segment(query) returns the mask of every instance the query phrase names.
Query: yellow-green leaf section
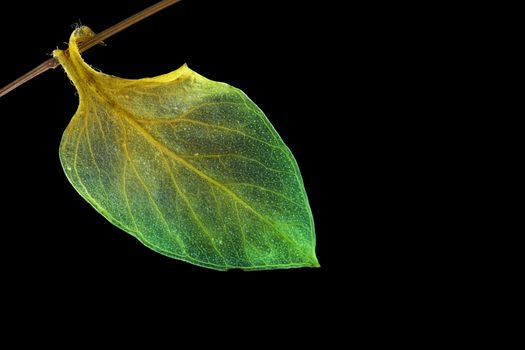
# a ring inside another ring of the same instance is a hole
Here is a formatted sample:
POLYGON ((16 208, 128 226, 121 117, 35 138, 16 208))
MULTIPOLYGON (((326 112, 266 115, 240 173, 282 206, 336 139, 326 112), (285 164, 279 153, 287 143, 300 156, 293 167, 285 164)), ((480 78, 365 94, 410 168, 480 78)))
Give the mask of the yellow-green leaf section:
POLYGON ((81 59, 77 44, 92 34, 86 26, 73 31, 67 51, 57 50, 53 53, 77 88, 80 101, 78 109, 64 133, 60 148, 60 158, 67 177, 75 188, 94 208, 115 225, 131 234, 148 247, 164 255, 205 267, 220 270, 235 268, 250 270, 319 266, 315 253, 315 236, 312 215, 296 161, 263 113, 242 91, 226 84, 208 80, 184 66, 170 73, 156 77, 133 80, 110 76, 94 70, 81 59))

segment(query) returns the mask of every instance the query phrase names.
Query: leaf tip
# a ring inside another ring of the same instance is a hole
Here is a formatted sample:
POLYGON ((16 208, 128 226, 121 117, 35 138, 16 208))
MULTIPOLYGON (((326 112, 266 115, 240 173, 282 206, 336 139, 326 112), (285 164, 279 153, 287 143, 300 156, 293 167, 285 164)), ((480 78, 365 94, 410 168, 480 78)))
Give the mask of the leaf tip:
POLYGON ((303 255, 303 267, 316 268, 320 268, 321 266, 317 258, 315 251, 312 252, 306 255, 303 255))
POLYGON ((311 261, 311 265, 310 266, 314 268, 320 268, 321 266, 317 258, 314 253, 311 261))

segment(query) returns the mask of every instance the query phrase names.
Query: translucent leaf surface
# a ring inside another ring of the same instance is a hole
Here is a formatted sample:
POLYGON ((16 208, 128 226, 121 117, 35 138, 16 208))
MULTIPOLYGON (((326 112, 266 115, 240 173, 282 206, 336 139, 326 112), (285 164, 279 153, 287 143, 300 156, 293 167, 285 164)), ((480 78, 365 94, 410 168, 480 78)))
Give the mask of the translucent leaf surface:
POLYGON ((80 100, 79 108, 64 133, 60 148, 60 158, 66 175, 75 188, 94 208, 115 225, 131 234, 148 247, 164 255, 205 267, 222 270, 237 268, 248 270, 319 266, 315 254, 314 224, 298 167, 292 155, 260 109, 241 91, 226 84, 208 80, 184 66, 170 73, 156 77, 132 80, 107 75, 94 70, 83 61, 76 45, 91 34, 89 28, 81 27, 72 33, 68 51, 55 50, 54 54, 76 86, 80 100))

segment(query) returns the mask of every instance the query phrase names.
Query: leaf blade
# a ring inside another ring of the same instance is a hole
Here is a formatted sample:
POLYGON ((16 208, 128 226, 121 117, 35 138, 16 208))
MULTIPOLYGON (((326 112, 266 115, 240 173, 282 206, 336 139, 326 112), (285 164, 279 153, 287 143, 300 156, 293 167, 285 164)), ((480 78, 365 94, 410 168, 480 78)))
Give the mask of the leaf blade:
POLYGON ((96 71, 83 62, 75 43, 89 31, 79 28, 71 35, 69 56, 58 50, 54 53, 79 91, 80 105, 65 132, 60 146, 60 157, 67 177, 75 188, 89 203, 112 223, 134 236, 148 247, 162 254, 201 266, 221 270, 236 268, 248 270, 319 266, 315 253, 315 236, 313 219, 299 169, 293 155, 258 107, 241 91, 226 84, 213 82, 184 67, 160 77, 130 80, 109 76, 96 71))

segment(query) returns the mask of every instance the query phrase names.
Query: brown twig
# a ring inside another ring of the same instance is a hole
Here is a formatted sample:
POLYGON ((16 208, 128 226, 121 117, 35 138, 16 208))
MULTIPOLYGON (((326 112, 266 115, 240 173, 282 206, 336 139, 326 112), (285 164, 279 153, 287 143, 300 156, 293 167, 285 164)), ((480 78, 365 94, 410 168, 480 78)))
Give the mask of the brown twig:
MULTIPOLYGON (((80 52, 86 51, 92 47, 117 33, 138 22, 164 9, 165 8, 181 1, 182 0, 163 0, 116 24, 80 44, 79 47, 80 52)), ((54 58, 50 58, 41 64, 22 76, 0 89, 0 97, 1 97, 23 84, 50 69, 55 68, 59 65, 58 61, 54 58)))

